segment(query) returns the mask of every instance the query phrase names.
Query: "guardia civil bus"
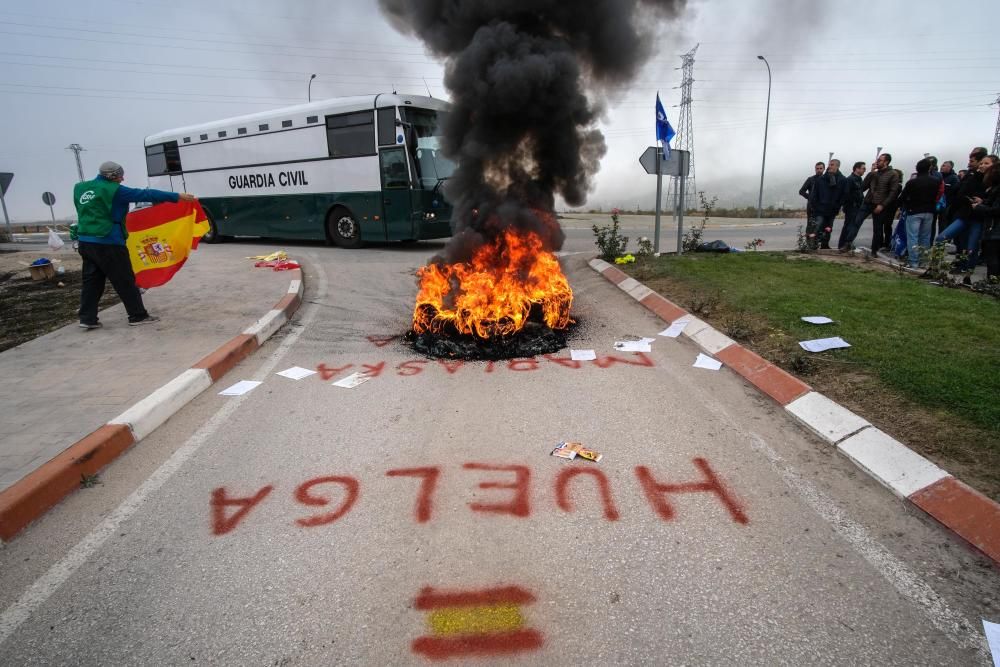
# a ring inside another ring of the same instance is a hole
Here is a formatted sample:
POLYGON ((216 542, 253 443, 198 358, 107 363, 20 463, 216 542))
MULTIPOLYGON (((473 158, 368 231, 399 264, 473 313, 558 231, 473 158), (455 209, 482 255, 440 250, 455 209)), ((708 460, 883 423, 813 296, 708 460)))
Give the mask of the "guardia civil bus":
POLYGON ((330 99, 161 132, 144 139, 149 187, 197 194, 208 217, 211 229, 204 241, 217 242, 233 236, 248 236, 323 240, 345 248, 357 248, 369 241, 408 241, 450 236, 451 207, 442 195, 442 186, 456 166, 439 152, 439 128, 449 107, 445 102, 430 97, 384 94, 330 99))

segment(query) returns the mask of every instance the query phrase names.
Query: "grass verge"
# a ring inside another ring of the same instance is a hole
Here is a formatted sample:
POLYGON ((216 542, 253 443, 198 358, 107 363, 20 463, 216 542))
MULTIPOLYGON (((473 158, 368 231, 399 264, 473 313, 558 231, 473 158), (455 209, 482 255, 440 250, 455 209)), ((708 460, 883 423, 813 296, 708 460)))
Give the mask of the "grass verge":
POLYGON ((715 254, 647 258, 625 268, 630 274, 767 359, 789 371, 996 500, 1000 500, 1000 300, 962 290, 945 289, 862 262, 779 253, 715 254), (800 349, 797 341, 839 335, 853 347, 812 355, 800 349), (803 315, 827 315, 837 323, 819 327, 800 321, 803 315))

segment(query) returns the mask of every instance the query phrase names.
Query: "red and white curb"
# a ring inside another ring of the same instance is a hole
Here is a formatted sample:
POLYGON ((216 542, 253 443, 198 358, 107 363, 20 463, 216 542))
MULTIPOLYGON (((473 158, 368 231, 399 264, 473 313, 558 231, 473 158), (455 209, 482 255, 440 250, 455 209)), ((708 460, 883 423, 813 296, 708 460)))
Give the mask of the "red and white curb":
POLYGON ((262 346, 298 309, 302 301, 303 283, 301 269, 289 271, 291 279, 286 294, 271 310, 240 334, 167 383, 64 451, 0 493, 0 542, 8 541, 20 531, 79 487, 82 476, 95 474, 131 447, 145 438, 188 403, 221 378, 234 366, 262 346))
POLYGON ((825 441, 833 445, 869 475, 901 498, 908 500, 994 561, 1000 565, 1000 505, 955 478, 947 472, 872 425, 868 421, 812 389, 809 385, 757 355, 605 261, 595 259, 588 262, 592 268, 667 323, 671 323, 682 317, 691 319, 681 333, 706 353, 713 356, 777 402, 795 419, 825 441))

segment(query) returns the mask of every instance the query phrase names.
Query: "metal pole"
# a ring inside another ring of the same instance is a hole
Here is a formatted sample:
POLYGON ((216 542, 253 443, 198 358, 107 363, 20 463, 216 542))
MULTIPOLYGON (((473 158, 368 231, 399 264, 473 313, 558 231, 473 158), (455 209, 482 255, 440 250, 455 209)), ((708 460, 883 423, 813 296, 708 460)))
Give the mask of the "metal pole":
POLYGON ((656 155, 657 171, 656 203, 655 212, 654 237, 654 243, 653 247, 654 253, 659 253, 659 247, 661 228, 661 211, 662 189, 662 158, 663 148, 658 146, 656 155))
POLYGON ((762 219, 762 198, 766 157, 767 140, 769 120, 769 110, 771 91, 771 71, 768 61, 762 55, 757 55, 758 59, 763 61, 767 67, 768 75, 768 89, 766 113, 764 141, 762 160, 758 206, 758 219, 762 219))
POLYGON ((2 206, 3 213, 7 231, 9 239, 13 242, 13 237, 12 232, 11 225, 6 207, 5 201, 1 188, 0 191, 0 206, 2 206))
POLYGON ((82 146, 76 143, 68 145, 67 150, 74 152, 76 164, 80 181, 85 181, 82 164, 80 153, 85 150, 82 146))
POLYGON ((55 227, 56 220, 54 214, 54 209, 52 205, 49 205, 50 209, 50 214, 55 227))
POLYGON ((307 90, 307 99, 310 103, 311 101, 311 87, 312 81, 316 78, 317 74, 312 74, 309 80, 307 90))
POLYGON ((680 154, 681 160, 680 166, 679 191, 679 199, 677 223, 677 254, 681 255, 683 251, 682 245, 683 233, 683 222, 685 201, 686 179, 686 175, 688 167, 687 158, 688 152, 680 154))

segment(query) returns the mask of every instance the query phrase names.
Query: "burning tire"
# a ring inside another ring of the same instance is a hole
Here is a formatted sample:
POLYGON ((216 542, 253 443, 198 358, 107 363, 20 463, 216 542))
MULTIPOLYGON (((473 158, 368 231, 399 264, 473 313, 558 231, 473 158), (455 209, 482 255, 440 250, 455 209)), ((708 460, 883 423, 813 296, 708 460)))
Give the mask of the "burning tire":
POLYGON ((347 209, 343 207, 335 207, 329 215, 327 222, 327 230, 329 238, 339 247, 349 249, 361 248, 363 244, 360 227, 354 215, 347 209))

